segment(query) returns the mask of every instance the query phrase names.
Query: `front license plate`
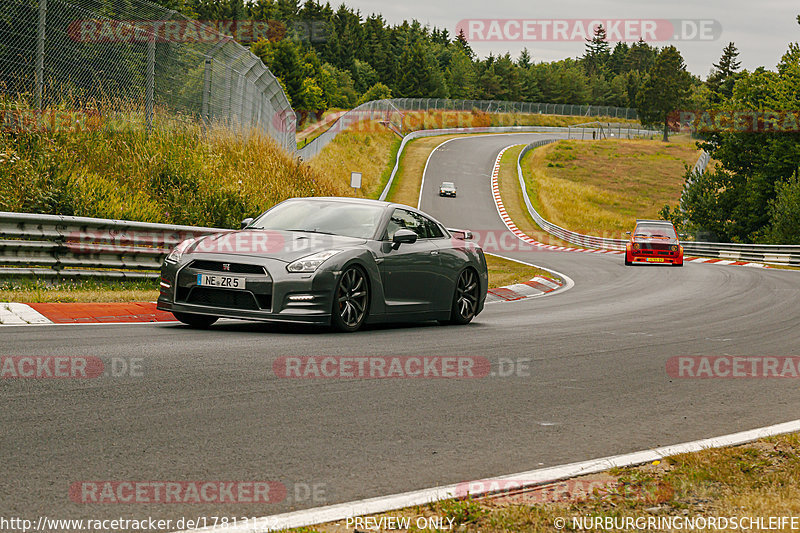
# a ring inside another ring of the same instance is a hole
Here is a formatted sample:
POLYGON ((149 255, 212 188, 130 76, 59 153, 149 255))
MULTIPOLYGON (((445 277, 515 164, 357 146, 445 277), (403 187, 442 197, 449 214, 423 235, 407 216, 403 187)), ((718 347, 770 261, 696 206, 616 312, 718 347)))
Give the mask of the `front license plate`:
POLYGON ((208 286, 235 289, 245 289, 245 277, 228 276, 199 274, 197 276, 197 285, 202 286, 208 286))
POLYGON ((662 258, 647 258, 647 261, 650 262, 660 262, 658 263, 664 262, 664 259, 662 258))

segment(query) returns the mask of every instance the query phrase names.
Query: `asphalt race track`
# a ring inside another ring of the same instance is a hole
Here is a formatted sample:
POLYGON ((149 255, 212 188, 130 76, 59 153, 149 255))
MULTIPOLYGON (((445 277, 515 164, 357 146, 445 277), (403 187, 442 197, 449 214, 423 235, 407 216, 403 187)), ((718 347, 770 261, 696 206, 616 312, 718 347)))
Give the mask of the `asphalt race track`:
MULTIPOLYGON (((624 267, 620 255, 532 251, 507 254, 567 274, 576 284, 570 291, 524 301, 492 304, 468 327, 441 327, 433 324, 380 327, 347 335, 311 328, 228 321, 203 332, 172 324, 17 327, 0 328, 2 355, 74 355, 142 359, 143 376, 86 380, 2 380, 0 507, 5 515, 72 518, 218 516, 258 516, 517 472, 726 434, 797 419, 800 391, 794 379, 671 379, 664 370, 667 359, 680 355, 800 356, 800 272, 695 264, 683 267, 624 267), (329 380, 278 379, 272 372, 273 360, 286 355, 482 355, 498 365, 501 358, 531 358, 529 375, 458 380, 439 379, 329 380), (69 485, 82 480, 276 480, 289 487, 289 498, 273 505, 75 504, 68 498, 69 485), (318 498, 295 498, 313 485, 318 498)), ((509 144, 531 142, 542 134, 471 137, 452 141, 432 154, 420 206, 451 227, 505 231, 490 196, 489 173, 498 151, 509 144), (440 181, 456 181, 458 199, 437 197, 440 181)))

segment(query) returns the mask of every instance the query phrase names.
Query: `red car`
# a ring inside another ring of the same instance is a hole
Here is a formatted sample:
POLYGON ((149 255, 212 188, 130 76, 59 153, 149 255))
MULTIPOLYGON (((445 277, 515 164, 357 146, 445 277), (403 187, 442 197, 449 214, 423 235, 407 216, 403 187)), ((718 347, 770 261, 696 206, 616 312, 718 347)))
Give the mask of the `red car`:
POLYGON ((683 248, 680 244, 673 224, 667 221, 643 220, 637 220, 636 227, 626 247, 625 260, 625 265, 629 266, 635 263, 668 264, 679 267, 683 266, 683 248))

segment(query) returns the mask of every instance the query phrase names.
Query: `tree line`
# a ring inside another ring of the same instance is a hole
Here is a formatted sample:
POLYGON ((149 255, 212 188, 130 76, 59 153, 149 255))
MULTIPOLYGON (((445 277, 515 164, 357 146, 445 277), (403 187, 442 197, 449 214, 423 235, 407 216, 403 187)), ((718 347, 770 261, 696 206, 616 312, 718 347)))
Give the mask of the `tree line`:
MULTIPOLYGON (((478 58, 463 34, 451 35, 447 29, 425 26, 415 19, 391 26, 379 13, 366 16, 343 4, 337 8, 311 0, 258 0, 246 3, 242 0, 162 0, 162 4, 202 20, 249 20, 274 21, 279 28, 268 37, 248 45, 281 81, 294 109, 302 114, 319 113, 329 108, 349 108, 366 101, 383 98, 445 98, 519 101, 562 104, 637 107, 639 95, 661 50, 645 42, 608 44, 602 27, 586 44, 586 53, 581 57, 549 62, 537 61, 526 48, 516 59, 508 54, 478 58)), ((691 86, 700 89, 703 85, 699 78, 691 78, 691 86)))
POLYGON ((707 107, 698 110, 692 125, 700 139, 699 145, 712 156, 712 165, 707 173, 697 174, 687 168, 686 187, 678 206, 664 206, 661 215, 698 234, 699 238, 726 242, 792 244, 800 243, 800 91, 800 45, 796 42, 790 44, 774 71, 761 66, 752 71, 741 70, 738 50, 733 42, 727 45, 705 83, 711 101, 707 107))

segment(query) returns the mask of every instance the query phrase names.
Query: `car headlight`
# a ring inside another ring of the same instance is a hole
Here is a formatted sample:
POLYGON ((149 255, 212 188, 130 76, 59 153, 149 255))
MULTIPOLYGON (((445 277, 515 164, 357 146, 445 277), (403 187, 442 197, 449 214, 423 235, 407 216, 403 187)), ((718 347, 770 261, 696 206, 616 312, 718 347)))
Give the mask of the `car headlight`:
POLYGON ((328 250, 326 251, 318 252, 294 261, 287 266, 287 270, 290 272, 299 273, 308 273, 316 271, 322 263, 331 257, 341 252, 343 250, 328 250))
POLYGON ((671 247, 671 251, 676 252, 678 251, 678 246, 676 245, 672 245, 671 247))
POLYGON ((179 243, 170 253, 165 260, 166 262, 175 263, 179 262, 183 254, 188 247, 195 242, 196 239, 190 238, 179 243))
POLYGON ((634 243, 633 247, 636 251, 637 250, 639 249, 639 245, 638 243, 634 243))

